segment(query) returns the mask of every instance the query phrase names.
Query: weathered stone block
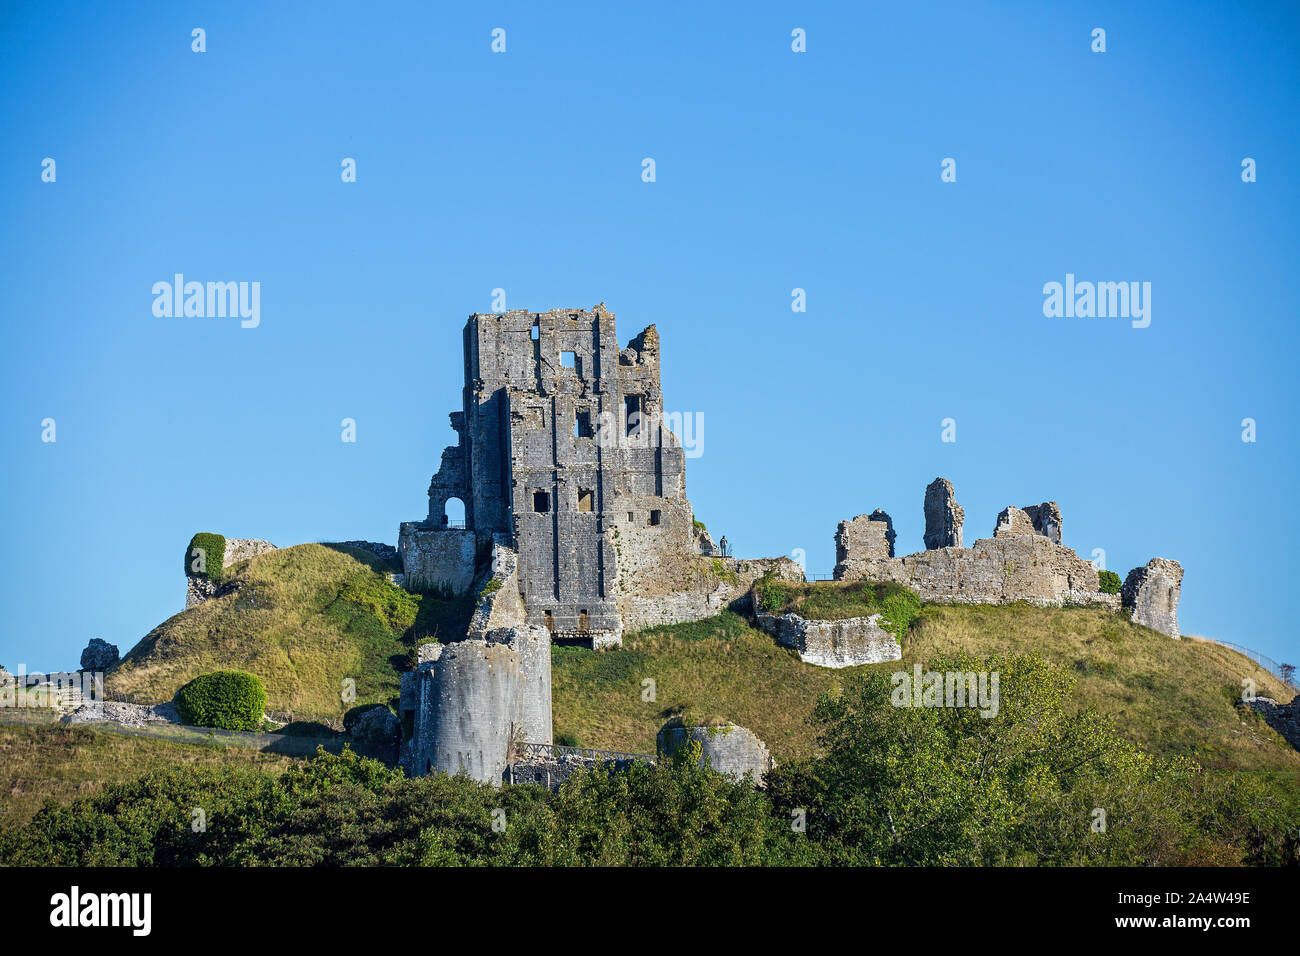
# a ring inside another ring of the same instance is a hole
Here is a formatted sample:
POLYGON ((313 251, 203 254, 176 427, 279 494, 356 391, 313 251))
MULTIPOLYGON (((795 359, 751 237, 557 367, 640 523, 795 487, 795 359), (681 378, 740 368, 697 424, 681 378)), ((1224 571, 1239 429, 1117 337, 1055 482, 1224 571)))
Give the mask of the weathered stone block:
POLYGON ((1035 531, 1045 536, 1056 544, 1062 544, 1062 517, 1059 507, 1056 502, 1050 501, 1035 505, 1027 506, 1021 510, 1029 517, 1035 531))
POLYGON ((688 727, 671 723, 664 726, 658 734, 657 743, 661 753, 671 755, 691 741, 699 741, 702 750, 701 767, 707 759, 713 770, 760 785, 764 775, 776 765, 763 741, 747 729, 734 724, 688 727))
POLYGON ((901 659, 901 649, 894 636, 881 625, 879 613, 864 617, 836 620, 809 620, 791 612, 777 616, 760 611, 755 613, 758 626, 774 636, 779 644, 794 649, 805 663, 831 668, 840 668, 901 659))
POLYGON ((485 638, 421 647, 421 661, 415 678, 417 689, 415 732, 408 751, 409 768, 415 776, 432 772, 463 773, 478 781, 500 784, 513 742, 551 743, 551 695, 550 638, 543 628, 524 628, 493 631, 485 638))
POLYGON ((248 560, 261 554, 277 550, 275 545, 268 541, 257 539, 228 539, 226 541, 226 548, 223 560, 223 568, 227 568, 237 563, 248 560))
POLYGON ((836 563, 834 574, 835 580, 854 580, 861 577, 869 562, 894 557, 895 534, 890 516, 879 508, 868 515, 861 515, 853 519, 839 522, 835 536, 836 550, 836 563))
POLYGON ((1153 558, 1146 565, 1130 571, 1121 587, 1121 598, 1123 606, 1131 611, 1131 617, 1134 622, 1150 627, 1173 638, 1179 638, 1177 611, 1184 568, 1176 561, 1163 558, 1153 558))
POLYGON ((1013 506, 1004 509, 997 517, 993 536, 997 538, 1037 534, 1032 520, 1026 512, 1013 506))
POLYGON ((939 549, 874 563, 865 576, 870 579, 894 581, 915 590, 924 602, 966 604, 1004 604, 1025 601, 1036 606, 1060 606, 1066 603, 1115 606, 1115 596, 1099 592, 1097 568, 1065 546, 1057 545, 1041 534, 1031 533, 976 540, 970 548, 939 549))
POLYGON ((119 661, 119 651, 118 647, 98 638, 93 638, 83 651, 80 658, 81 669, 87 671, 105 671, 119 661))
POLYGON ((964 520, 964 510, 957 504, 952 483, 946 479, 936 478, 926 489, 924 501, 925 530, 924 541, 927 551, 950 547, 962 548, 962 528, 964 520))
POLYGON ((413 591, 441 591, 457 597, 468 593, 473 582, 477 542, 474 532, 465 529, 431 528, 417 522, 404 522, 400 528, 398 549, 405 573, 404 586, 413 591))

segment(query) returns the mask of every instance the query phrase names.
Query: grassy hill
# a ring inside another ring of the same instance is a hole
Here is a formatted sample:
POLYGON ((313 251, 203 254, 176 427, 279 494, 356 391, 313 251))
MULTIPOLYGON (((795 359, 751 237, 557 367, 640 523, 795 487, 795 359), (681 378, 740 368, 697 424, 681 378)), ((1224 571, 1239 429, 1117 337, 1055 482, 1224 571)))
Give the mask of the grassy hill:
POLYGON ((1122 614, 1098 609, 926 605, 902 641, 904 660, 836 671, 808 665, 736 614, 629 635, 621 652, 597 654, 573 648, 554 649, 554 719, 556 732, 574 733, 585 747, 653 752, 656 730, 670 717, 682 711, 725 716, 757 733, 779 760, 812 755, 816 747, 809 718, 819 693, 834 690, 851 670, 874 669, 892 673, 943 652, 1032 653, 1068 669, 1077 677, 1075 701, 1115 717, 1121 731, 1152 753, 1188 755, 1210 769, 1300 771, 1300 755, 1254 714, 1237 707, 1244 677, 1255 680, 1259 693, 1285 702, 1293 696, 1277 679, 1234 651, 1209 642, 1172 639, 1128 621, 1122 614), (654 679, 657 701, 642 701, 642 680, 654 679))
MULTIPOLYGON (((248 669, 266 682, 269 709, 308 718, 337 720, 348 708, 339 697, 343 680, 351 676, 357 683, 357 703, 392 702, 418 642, 463 633, 473 604, 410 594, 385 579, 394 566, 367 552, 310 543, 268 553, 229 570, 239 589, 170 618, 144 638, 108 677, 108 689, 162 701, 195 675, 221 668, 248 669)), ((1176 641, 1130 622, 1121 614, 1100 609, 925 605, 902 637, 903 668, 942 653, 1032 653, 1068 669, 1077 679, 1075 702, 1115 717, 1122 732, 1151 752, 1191 756, 1208 769, 1300 771, 1300 755, 1255 715, 1238 707, 1244 677, 1254 679, 1260 693, 1286 702, 1292 695, 1278 680, 1229 648, 1197 640, 1176 641)), ((622 650, 599 653, 572 647, 553 648, 553 700, 555 733, 575 735, 584 746, 651 752, 661 724, 682 713, 729 718, 759 734, 779 761, 813 754, 816 744, 809 718, 819 694, 836 689, 848 672, 810 666, 738 615, 727 612, 715 618, 628 635, 622 650), (643 700, 646 679, 654 681, 654 700, 643 700)), ((820 583, 784 597, 805 607, 824 607, 838 616, 855 616, 856 603, 889 601, 892 596, 875 590, 820 583)), ((893 662, 865 666, 891 672, 901 667, 893 662)))
POLYGON ((395 701, 399 691, 399 673, 408 667, 418 643, 466 630, 472 603, 411 594, 387 581, 386 573, 400 569, 366 551, 332 545, 306 544, 262 554, 227 570, 237 589, 173 616, 150 632, 106 678, 107 689, 143 701, 168 701, 179 687, 199 674, 221 669, 240 669, 256 674, 265 682, 269 710, 288 713, 297 718, 338 720, 354 704, 395 701), (350 678, 356 682, 356 703, 343 702, 343 681, 350 678))
POLYGON ((89 795, 114 782, 129 780, 153 770, 181 765, 229 765, 251 767, 278 773, 298 761, 290 758, 249 749, 175 743, 150 738, 109 733, 85 727, 72 727, 53 724, 38 727, 25 723, 0 723, 0 826, 26 823, 47 798, 65 804, 76 798, 89 795))

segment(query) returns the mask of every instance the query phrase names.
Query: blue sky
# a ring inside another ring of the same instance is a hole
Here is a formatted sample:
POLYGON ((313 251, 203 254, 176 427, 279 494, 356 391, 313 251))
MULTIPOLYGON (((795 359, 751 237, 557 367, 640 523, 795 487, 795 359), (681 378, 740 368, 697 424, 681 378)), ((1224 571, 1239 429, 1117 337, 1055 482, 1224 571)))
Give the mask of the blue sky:
POLYGON ((427 482, 452 434, 445 415, 460 404, 462 324, 504 287, 509 308, 609 306, 625 341, 651 322, 662 332, 665 409, 704 415, 704 455, 688 463, 687 487, 698 517, 747 557, 806 552, 810 571, 831 568, 836 522, 881 506, 894 517, 900 553, 921 549, 923 487, 938 474, 954 481, 970 540, 988 536, 1002 507, 1058 500, 1067 544, 1122 574, 1158 554, 1184 563, 1181 627, 1300 663, 1291 613, 1295 573, 1297 180, 1300 19, 1293 4, 1034 4, 587 4, 144 4, 128 8, 6 3, 0 14, 0 256, 6 347, 0 355, 1 490, 7 545, 0 553, 0 664, 69 668, 92 636, 127 648, 183 605, 182 549, 198 529, 286 544, 359 537, 395 543, 398 522, 424 516, 427 482), (1151 282, 1152 324, 1139 330, 1123 319, 1044 318, 1042 285, 1070 273, 1082 280, 1151 282), (261 321, 155 317, 151 287, 179 272, 194 280, 261 282, 261 321), (1242 158, 1257 160, 1258 182, 1241 182, 1242 158), (341 182, 342 158, 357 160, 357 182, 341 182), (341 442, 341 419, 356 419, 357 442, 341 442), (806 30, 807 53, 791 52, 792 29, 806 30), (1090 51, 1093 28, 1106 29, 1106 53, 1090 51), (191 52, 192 28, 206 30, 206 53, 191 52), (793 288, 806 289, 807 312, 791 312, 793 288), (957 182, 940 182, 945 157, 957 161, 957 182), (490 51, 493 28, 506 30, 506 53, 490 51), (1245 417, 1257 420, 1257 442, 1240 440, 1245 417), (957 441, 941 442, 942 419, 956 420, 957 441), (56 159, 56 182, 41 182, 43 158, 56 159), (43 419, 56 420, 57 442, 41 442, 43 419), (642 182, 642 158, 656 160, 656 182, 642 182))

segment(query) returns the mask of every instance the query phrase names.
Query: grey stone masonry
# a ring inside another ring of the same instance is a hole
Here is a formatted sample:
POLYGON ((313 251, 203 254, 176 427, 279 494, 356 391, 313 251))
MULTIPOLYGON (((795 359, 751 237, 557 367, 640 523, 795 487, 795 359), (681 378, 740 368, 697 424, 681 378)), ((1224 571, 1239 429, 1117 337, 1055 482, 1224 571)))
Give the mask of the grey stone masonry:
POLYGON ((998 515, 994 531, 994 537, 998 538, 1037 534, 1032 520, 1026 512, 1021 509, 1012 506, 1006 508, 998 515))
POLYGON ((756 784, 761 784, 765 774, 776 765, 763 741, 748 729, 729 723, 715 726, 682 726, 671 724, 665 725, 658 734, 657 745, 662 754, 671 755, 691 741, 698 741, 701 746, 701 766, 706 760, 714 770, 756 784))
POLYGON ((428 488, 429 510, 425 520, 403 524, 399 545, 406 587, 416 590, 451 585, 460 594, 474 578, 491 542, 497 542, 515 553, 514 587, 526 626, 544 627, 552 637, 606 647, 621 643, 624 627, 689 620, 715 613, 749 587, 706 533, 697 533, 685 487, 685 452, 664 413, 660 381, 660 339, 652 324, 620 348, 613 315, 601 303, 590 310, 515 311, 470 315, 463 332, 465 378, 461 409, 449 415, 458 444, 445 450, 428 488), (464 528, 454 527, 447 517, 446 503, 454 497, 464 504, 464 528))
POLYGON ((275 545, 268 541, 257 539, 228 539, 226 541, 226 548, 223 561, 223 567, 227 568, 237 563, 277 549, 275 545))
POLYGON ((1287 704, 1278 704, 1275 700, 1265 697, 1255 697, 1248 700, 1247 705, 1258 714, 1295 749, 1300 750, 1300 695, 1287 704))
POLYGON ((1124 607, 1130 610, 1132 620, 1174 638, 1180 638, 1177 615, 1183 569, 1177 561, 1158 557, 1152 559, 1145 565, 1129 572, 1121 588, 1121 600, 1124 607))
POLYGON ((467 593, 473 581, 476 568, 477 541, 474 532, 465 529, 431 528, 417 522, 405 522, 400 525, 398 551, 402 560, 404 572, 403 586, 413 591, 439 592, 452 596, 460 596, 467 593))
POLYGON ((829 668, 840 668, 901 659, 901 648, 893 635, 881 625, 879 613, 864 617, 836 620, 809 620, 791 612, 777 616, 762 611, 754 599, 755 616, 759 627, 774 636, 778 644, 794 649, 803 662, 829 668))
POLYGON ((104 671, 118 662, 119 658, 119 651, 118 647, 98 638, 93 638, 82 652, 80 659, 81 669, 89 671, 104 671))
POLYGON ((890 516, 879 508, 868 515, 861 515, 848 521, 840 521, 835 535, 836 551, 836 564, 833 576, 838 580, 851 579, 858 576, 865 562, 894 557, 895 534, 890 516))
MULTIPOLYGON (((1008 507, 998 515, 993 538, 979 539, 969 548, 960 546, 963 511, 955 502, 951 483, 940 477, 927 488, 925 498, 926 540, 927 550, 900 557, 886 557, 877 537, 871 537, 863 516, 839 524, 836 532, 837 560, 834 577, 840 581, 870 580, 898 582, 912 589, 926 602, 970 604, 1004 604, 1024 601, 1037 606, 1088 605, 1110 608, 1120 607, 1120 596, 1101 593, 1097 568, 1060 542, 1061 512, 1054 501, 1024 508, 1008 507)), ((868 518, 888 517, 878 510, 868 518)))
POLYGON ((962 548, 962 528, 964 520, 964 510, 957 504, 952 483, 945 478, 937 478, 926 488, 924 500, 925 531, 924 536, 925 549, 930 550, 951 547, 962 548))
POLYGON ((1062 544, 1062 514, 1056 502, 1050 501, 1035 505, 1026 506, 1023 510, 1030 520, 1035 531, 1047 537, 1057 544, 1062 544))
POLYGON ((407 759, 413 776, 432 772, 463 773, 478 781, 499 784, 505 771, 512 741, 551 742, 551 704, 550 637, 542 627, 494 630, 483 639, 468 639, 445 645, 422 645, 415 679, 414 733, 407 759))

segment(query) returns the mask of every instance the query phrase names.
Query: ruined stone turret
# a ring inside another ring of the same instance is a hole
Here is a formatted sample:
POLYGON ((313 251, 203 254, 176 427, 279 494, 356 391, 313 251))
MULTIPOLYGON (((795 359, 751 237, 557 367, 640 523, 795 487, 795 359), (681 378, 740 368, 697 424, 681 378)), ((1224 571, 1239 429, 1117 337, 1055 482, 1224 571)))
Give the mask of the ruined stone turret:
POLYGON ((924 501, 925 530, 924 541, 927 551, 950 547, 962 548, 962 527, 964 520, 964 509, 956 502, 953 484, 945 478, 936 478, 926 489, 924 501))
POLYGON ((1177 611, 1184 568, 1176 561, 1158 557, 1152 559, 1145 565, 1129 572, 1121 588, 1121 599, 1123 606, 1131 611, 1131 619, 1136 623, 1144 625, 1174 638, 1179 638, 1177 611))
POLYGON ((523 627, 490 632, 484 639, 469 639, 445 645, 431 644, 420 646, 420 664, 412 681, 415 730, 408 757, 411 771, 417 776, 432 772, 463 773, 478 781, 500 784, 513 742, 552 743, 551 706, 550 635, 541 627, 523 627))
POLYGON ((995 538, 1037 534, 1034 527, 1032 519, 1021 509, 1010 505, 998 514, 995 526, 994 533, 995 538))
POLYGON ((1029 517, 1035 531, 1047 537, 1057 544, 1062 544, 1062 517, 1060 509, 1056 502, 1049 501, 1036 505, 1025 506, 1022 510, 1029 517))
POLYGON ((881 509, 877 509, 869 515, 860 515, 851 520, 839 522, 835 536, 836 552, 835 580, 854 580, 868 574, 874 561, 893 557, 896 536, 890 516, 881 509))

